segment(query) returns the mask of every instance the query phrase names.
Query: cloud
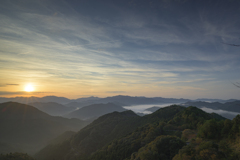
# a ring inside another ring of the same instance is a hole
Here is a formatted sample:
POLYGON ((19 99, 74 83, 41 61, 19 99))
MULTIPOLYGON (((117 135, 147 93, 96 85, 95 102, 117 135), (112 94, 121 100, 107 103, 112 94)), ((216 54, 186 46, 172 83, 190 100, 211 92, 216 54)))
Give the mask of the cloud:
MULTIPOLYGON (((5 8, 0 14, 0 49, 0 54, 1 58, 0 69, 1 73, 6 77, 17 78, 23 82, 30 78, 39 80, 49 83, 53 81, 63 85, 82 85, 87 86, 98 85, 104 88, 110 84, 127 84, 131 85, 146 84, 173 84, 205 82, 214 81, 215 77, 223 80, 235 78, 239 71, 239 50, 233 49, 221 43, 231 43, 236 39, 239 32, 237 25, 240 21, 221 14, 216 16, 217 11, 203 7, 205 2, 201 2, 202 5, 191 5, 192 1, 186 1, 184 5, 176 5, 175 0, 168 3, 163 2, 153 2, 154 6, 150 7, 150 2, 136 2, 137 6, 133 9, 131 5, 125 1, 121 2, 109 2, 103 5, 102 3, 92 12, 91 8, 98 4, 92 3, 90 8, 84 8, 85 3, 78 2, 62 1, 57 3, 51 1, 33 1, 29 7, 29 0, 23 3, 13 2, 1 2, 1 8, 5 8), (189 6, 198 7, 191 10, 185 8, 189 6)), ((6 84, 6 81, 0 80, 1 84, 6 84)), ((107 89, 101 92, 107 93, 107 89)))
POLYGON ((210 108, 202 107, 201 109, 205 111, 205 112, 212 113, 216 113, 220 115, 221 115, 226 118, 231 119, 235 118, 239 113, 238 112, 234 112, 223 110, 215 110, 210 108))
POLYGON ((14 86, 19 86, 19 84, 0 84, 0 88, 1 87, 14 86))
POLYGON ((7 85, 14 86, 18 86, 20 84, 5 84, 7 85))
POLYGON ((20 91, 14 92, 4 91, 0 91, 0 95, 32 95, 43 94, 52 93, 56 93, 54 92, 28 92, 20 91))
POLYGON ((124 91, 108 91, 105 93, 127 93, 124 91))

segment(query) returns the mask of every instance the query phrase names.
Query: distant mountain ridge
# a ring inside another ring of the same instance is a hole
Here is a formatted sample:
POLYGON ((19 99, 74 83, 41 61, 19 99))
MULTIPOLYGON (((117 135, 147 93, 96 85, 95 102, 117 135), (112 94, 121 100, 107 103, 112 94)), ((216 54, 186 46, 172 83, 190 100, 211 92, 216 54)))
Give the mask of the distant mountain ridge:
POLYGON ((134 96, 119 95, 115 96, 109 97, 104 98, 94 97, 93 96, 84 98, 73 99, 69 99, 64 97, 51 96, 39 97, 33 97, 35 96, 29 97, 11 97, 13 98, 0 97, 0 103, 8 102, 10 101, 22 103, 27 104, 37 102, 41 102, 45 103, 50 102, 54 102, 59 103, 65 105, 69 107, 76 107, 80 108, 84 106, 99 103, 114 103, 124 105, 130 105, 149 104, 170 103, 182 103, 190 101, 200 101, 219 102, 223 103, 228 102, 232 102, 237 100, 235 99, 224 100, 220 99, 210 99, 204 98, 193 100, 181 98, 180 99, 176 98, 172 98, 154 97, 140 97, 134 96))
POLYGON ((126 109, 113 103, 102 104, 102 103, 100 104, 94 104, 80 108, 81 109, 72 112, 66 115, 65 116, 65 117, 72 118, 77 118, 85 120, 90 119, 95 119, 105 114, 110 113, 116 111, 121 112, 126 111, 126 109))
POLYGON ((238 101, 233 101, 224 103, 214 102, 205 102, 201 101, 191 102, 192 101, 188 102, 187 102, 181 105, 188 106, 195 106, 199 108, 205 107, 217 110, 218 109, 229 111, 235 112, 239 112, 240 114, 240 100, 236 100, 238 101))
POLYGON ((77 105, 81 106, 86 105, 84 106, 89 105, 97 103, 109 103, 109 102, 118 104, 127 105, 149 104, 168 103, 178 103, 190 101, 189 99, 185 99, 181 98, 180 99, 174 98, 169 98, 155 97, 151 98, 145 97, 136 97, 130 96, 119 95, 115 96, 109 97, 104 98, 92 97, 73 99, 69 99, 64 97, 51 96, 39 97, 16 97, 10 98, 0 97, 0 103, 11 101, 16 102, 27 104, 37 102, 41 102, 45 103, 50 102, 54 102, 62 104, 69 106, 71 106, 71 103, 75 107, 77 105), (77 102, 75 104, 71 102, 73 102, 77 102))
POLYGON ((28 104, 44 112, 49 114, 50 115, 55 116, 59 116, 64 115, 71 112, 72 111, 76 110, 75 109, 74 107, 67 107, 64 105, 54 102, 32 102, 34 103, 30 103, 28 104))

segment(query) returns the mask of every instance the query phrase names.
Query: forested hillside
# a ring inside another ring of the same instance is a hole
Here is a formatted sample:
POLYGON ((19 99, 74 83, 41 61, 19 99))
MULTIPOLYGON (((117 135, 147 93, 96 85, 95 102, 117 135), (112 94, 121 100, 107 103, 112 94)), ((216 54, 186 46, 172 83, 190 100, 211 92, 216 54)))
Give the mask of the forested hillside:
POLYGON ((186 141, 190 141, 190 137, 186 138, 187 133, 186 130, 189 130, 193 132, 192 137, 196 138, 197 132, 207 121, 214 119, 217 123, 221 123, 226 119, 216 114, 209 114, 195 107, 190 107, 186 108, 180 106, 174 105, 168 107, 162 108, 152 114, 142 117, 140 117, 130 111, 126 111, 121 113, 116 112, 105 115, 96 120, 91 124, 84 128, 69 139, 59 144, 49 145, 36 154, 35 158, 38 160, 50 160, 54 159, 65 160, 77 159, 82 160, 120 160, 127 159, 125 160, 166 159, 172 159, 177 154, 179 150, 186 146, 186 141), (185 134, 185 140, 183 137, 185 134))

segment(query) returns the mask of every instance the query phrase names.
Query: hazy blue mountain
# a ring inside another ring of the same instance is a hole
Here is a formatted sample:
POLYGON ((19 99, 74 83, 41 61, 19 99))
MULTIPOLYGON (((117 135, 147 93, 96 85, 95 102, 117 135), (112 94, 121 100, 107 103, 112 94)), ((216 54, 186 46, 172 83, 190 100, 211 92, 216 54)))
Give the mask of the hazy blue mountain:
POLYGON ((189 99, 185 99, 181 98, 180 99, 172 98, 167 98, 157 97, 152 98, 156 100, 160 103, 181 103, 185 102, 190 101, 189 99))
POLYGON ((37 97, 31 96, 33 97, 20 97, 8 98, 0 97, 0 103, 8 102, 11 101, 20 103, 27 104, 35 102, 54 102, 62 104, 70 103, 72 101, 69 99, 64 97, 50 96, 41 97, 37 97))
POLYGON ((59 103, 64 104, 71 102, 71 100, 67 98, 63 97, 51 96, 46 96, 41 98, 40 97, 40 102, 55 102, 59 103))
POLYGON ((15 102, 0 103, 0 126, 1 130, 0 135, 0 142, 7 144, 16 148, 21 148, 25 152, 32 153, 39 149, 48 143, 48 141, 61 134, 67 131, 78 131, 82 128, 87 125, 84 121, 77 119, 69 119, 61 117, 57 117, 51 116, 43 112, 32 106, 19 103, 15 102))
POLYGON ((103 98, 100 100, 102 103, 112 102, 116 102, 123 103, 127 105, 145 104, 152 104, 159 103, 159 102, 152 98, 141 97, 137 97, 125 96, 120 95, 116 96, 103 98))
POLYGON ((211 102, 212 103, 208 102, 204 102, 200 101, 194 102, 187 102, 181 105, 188 106, 195 106, 199 108, 205 107, 207 108, 216 109, 227 110, 225 111, 239 112, 240 114, 240 101, 238 100, 239 101, 225 102, 227 103, 211 102))
POLYGON ((219 109, 223 107, 224 105, 223 103, 217 102, 211 102, 197 101, 191 101, 187 102, 183 104, 180 104, 186 106, 186 107, 191 106, 195 106, 199 108, 207 107, 208 108, 215 109, 219 109))
POLYGON ((218 102, 223 103, 237 101, 237 99, 221 100, 223 99, 215 99, 203 98, 199 98, 201 99, 197 99, 194 101, 199 101, 212 102, 218 102))
POLYGON ((67 107, 61 104, 59 104, 55 102, 45 102, 47 103, 41 102, 32 102, 34 103, 29 103, 29 105, 33 106, 38 109, 53 116, 60 116, 68 113, 75 110, 75 108, 73 107, 67 107))
POLYGON ((64 116, 71 118, 77 118, 86 120, 87 119, 95 119, 105 114, 110 113, 115 111, 122 112, 127 110, 122 107, 112 103, 108 103, 106 104, 95 104, 83 107, 78 110, 72 112, 64 116))
POLYGON ((227 103, 213 102, 204 102, 200 101, 192 102, 194 101, 181 104, 187 107, 190 106, 195 106, 202 109, 203 110, 209 112, 209 113, 214 112, 219 114, 224 117, 230 119, 232 119, 237 116, 236 115, 240 113, 240 101, 238 100, 239 101, 225 102, 227 103))
POLYGON ((68 107, 78 108, 78 109, 83 107, 82 104, 83 103, 75 102, 71 102, 64 105, 68 107))
POLYGON ((154 106, 152 107, 151 107, 145 110, 146 111, 154 112, 158 110, 159 109, 161 108, 159 107, 154 106))
POLYGON ((101 98, 96 97, 92 96, 91 97, 81 98, 76 99, 73 101, 80 102, 93 101, 95 101, 101 99, 101 98))

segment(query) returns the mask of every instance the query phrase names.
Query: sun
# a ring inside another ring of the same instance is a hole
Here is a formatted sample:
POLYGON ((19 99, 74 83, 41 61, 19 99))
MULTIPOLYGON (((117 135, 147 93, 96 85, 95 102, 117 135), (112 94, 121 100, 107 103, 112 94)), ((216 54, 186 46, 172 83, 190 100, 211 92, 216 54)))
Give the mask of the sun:
POLYGON ((31 92, 34 91, 34 88, 32 84, 27 84, 29 85, 26 85, 24 90, 27 92, 31 92))

